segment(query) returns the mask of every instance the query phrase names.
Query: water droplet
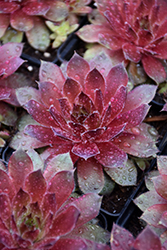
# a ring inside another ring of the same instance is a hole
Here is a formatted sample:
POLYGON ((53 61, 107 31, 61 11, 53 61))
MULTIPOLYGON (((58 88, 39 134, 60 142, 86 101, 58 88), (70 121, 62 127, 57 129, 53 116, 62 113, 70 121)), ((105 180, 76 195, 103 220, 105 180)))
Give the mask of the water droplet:
POLYGON ((157 136, 158 133, 154 127, 150 127, 149 126, 148 131, 152 136, 157 136))
POLYGON ((135 127, 131 129, 132 131, 135 135, 139 135, 140 133, 140 129, 136 127, 135 127))
POLYGON ((122 144, 126 147, 130 148, 131 146, 131 144, 127 142, 125 142, 122 144))

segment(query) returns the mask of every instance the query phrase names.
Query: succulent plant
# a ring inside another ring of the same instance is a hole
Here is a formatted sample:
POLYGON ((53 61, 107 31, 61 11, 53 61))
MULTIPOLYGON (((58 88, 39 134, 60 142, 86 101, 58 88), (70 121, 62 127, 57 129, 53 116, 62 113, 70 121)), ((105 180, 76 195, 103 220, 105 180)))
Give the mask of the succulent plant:
POLYGON ((73 32, 73 31, 77 29, 79 25, 78 23, 70 24, 69 20, 65 21, 62 21, 60 25, 56 25, 52 22, 50 21, 46 21, 46 24, 53 33, 50 36, 51 39, 55 41, 52 42, 52 48, 56 48, 60 46, 67 38, 67 36, 73 32))
POLYGON ((123 249, 130 250, 155 250, 166 250, 167 248, 167 243, 161 244, 161 242, 157 234, 148 226, 138 235, 136 239, 134 239, 133 235, 127 230, 115 224, 114 223, 111 233, 111 239, 110 241, 112 250, 125 250, 123 249))
MULTIPOLYGON (((149 109, 149 103, 155 94, 156 86, 150 85, 139 86, 127 94, 126 87, 128 82, 128 78, 124 66, 120 64, 110 69, 108 74, 105 76, 95 68, 91 68, 87 61, 86 61, 76 53, 68 63, 64 75, 58 66, 47 62, 43 62, 40 68, 39 81, 39 87, 38 94, 34 94, 28 102, 22 100, 22 94, 26 91, 24 87, 21 92, 17 92, 17 97, 28 112, 39 124, 25 126, 25 133, 50 146, 47 150, 48 156, 53 157, 58 154, 70 152, 74 163, 77 161, 77 169, 79 185, 84 192, 99 192, 103 187, 104 183, 103 168, 117 182, 121 173, 116 173, 123 171, 130 173, 131 166, 126 166, 127 160, 127 153, 139 157, 149 157, 156 154, 157 150, 155 144, 157 137, 157 131, 152 127, 142 122, 146 115, 149 109)), ((104 65, 101 65, 101 71, 104 72, 104 65)))
MULTIPOLYGON (((56 173, 51 172, 46 168, 44 172, 41 166, 34 165, 32 160, 29 155, 20 149, 13 153, 9 160, 8 167, 8 171, 1 163, 0 176, 0 223, 0 247, 5 250, 10 249, 35 249, 33 250, 42 249, 63 249, 75 249, 77 250, 82 249, 86 250, 93 249, 109 250, 107 245, 90 240, 88 235, 93 233, 93 228, 97 230, 98 226, 92 224, 92 228, 88 222, 98 215, 101 202, 101 198, 96 194, 90 193, 77 198, 70 196, 74 188, 74 177, 73 179, 74 170, 60 171, 56 173), (80 231, 85 230, 86 238, 80 231)), ((105 238, 108 233, 103 232, 105 238)), ((35 154, 31 152, 31 157, 35 154)))
POLYGON ((0 37, 3 42, 10 41, 16 41, 21 42, 23 37, 23 32, 25 32, 27 38, 30 45, 36 49, 43 51, 45 51, 50 44, 50 33, 44 21, 48 20, 59 23, 63 21, 71 14, 75 15, 76 13, 80 14, 90 12, 91 8, 85 5, 89 4, 91 0, 85 1, 74 1, 40 0, 42 1, 34 0, 22 0, 24 1, 16 0, 0 0, 0 37))
POLYGON ((15 91, 14 87, 15 88, 17 84, 17 80, 13 73, 17 70, 20 65, 24 62, 20 57, 22 50, 23 45, 18 43, 9 43, 0 47, 0 147, 3 147, 5 144, 5 140, 9 138, 10 134, 6 126, 13 126, 17 120, 17 116, 15 111, 13 110, 11 106, 4 102, 7 102, 14 105, 19 105, 18 101, 16 99, 15 91))
POLYGON ((106 20, 104 25, 104 18, 99 25, 100 17, 97 24, 86 25, 77 32, 78 36, 85 41, 91 43, 97 42, 114 51, 123 51, 125 59, 129 60, 137 64, 137 63, 141 62, 148 76, 158 83, 163 82, 166 78, 165 64, 162 60, 167 59, 167 43, 166 38, 167 28, 167 17, 166 19, 167 3, 165 0, 155 0, 149 1, 145 0, 131 1, 104 0, 96 0, 98 10, 100 13, 106 20))
POLYGON ((136 198, 134 202, 144 213, 142 214, 141 219, 145 221, 160 235, 161 235, 162 242, 163 241, 167 240, 167 224, 166 220, 167 208, 167 187, 166 183, 167 177, 167 172, 166 168, 167 164, 167 156, 157 156, 157 162, 158 170, 150 173, 150 174, 146 180, 146 186, 150 190, 136 198))

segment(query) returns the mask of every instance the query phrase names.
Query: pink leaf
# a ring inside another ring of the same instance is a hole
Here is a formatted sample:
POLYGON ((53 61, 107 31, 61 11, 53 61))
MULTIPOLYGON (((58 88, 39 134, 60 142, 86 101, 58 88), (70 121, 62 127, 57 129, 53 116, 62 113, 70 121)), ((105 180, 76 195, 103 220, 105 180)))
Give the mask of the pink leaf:
POLYGON ((88 140, 92 141, 96 141, 98 138, 98 137, 102 136, 100 135, 103 134, 104 130, 104 128, 96 128, 98 129, 90 130, 88 131, 83 133, 81 136, 81 137, 83 141, 88 141, 86 140, 90 141, 88 140))
POLYGON ((96 129, 100 126, 101 122, 101 118, 99 113, 96 111, 95 111, 87 117, 84 122, 84 126, 88 129, 91 130, 96 129))
POLYGON ((76 239, 60 238, 55 244, 51 250, 65 250, 63 249, 70 250, 77 250, 81 249, 83 250, 87 250, 87 245, 85 244, 85 240, 80 239, 76 239))
POLYGON ((125 152, 120 149, 112 143, 110 142, 105 142, 103 143, 97 143, 98 149, 99 147, 100 154, 99 154, 94 157, 105 167, 112 168, 119 167, 121 166, 122 168, 125 164, 127 160, 127 156, 125 152))
POLYGON ((65 83, 65 78, 60 68, 55 64, 48 62, 42 61, 41 64, 40 68, 39 75, 40 82, 48 82, 56 85, 59 90, 61 91, 63 89, 64 81, 65 83))
POLYGON ((4 62, 9 60, 13 58, 19 57, 21 55, 23 47, 23 44, 21 43, 15 43, 9 42, 11 43, 7 43, 0 47, 0 51, 1 55, 0 59, 0 63, 4 63, 4 62))
POLYGON ((45 193, 46 189, 46 182, 44 178, 40 169, 38 170, 33 172, 28 175, 25 181, 25 191, 27 191, 30 195, 32 203, 33 202, 38 202, 40 204, 45 193))
POLYGON ((4 88, 0 86, 0 100, 8 99, 10 95, 10 91, 11 92, 9 88, 4 88))
POLYGON ((104 99, 105 101, 105 105, 107 105, 110 100, 114 95, 117 89, 122 85, 126 87, 126 86, 128 82, 128 76, 124 67, 122 64, 118 64, 117 66, 112 67, 107 77, 106 82, 106 86, 104 99))
POLYGON ((78 219, 76 226, 77 227, 81 226, 97 216, 98 215, 101 204, 101 199, 103 198, 94 193, 88 193, 84 195, 73 201, 72 204, 73 204, 78 208, 81 213, 78 219))
POLYGON ((43 214, 43 218, 44 218, 50 213, 52 213, 54 215, 57 209, 57 205, 56 198, 54 193, 48 193, 43 197, 42 206, 41 204, 41 209, 43 214))
POLYGON ((86 60, 83 59, 83 58, 76 54, 74 54, 74 55, 70 60, 67 67, 67 73, 68 77, 69 77, 80 83, 83 88, 84 86, 84 81, 90 69, 89 65, 86 60))
POLYGON ((38 122, 45 126, 54 126, 58 127, 59 125, 54 119, 48 110, 46 106, 34 100, 29 100, 24 106, 32 117, 38 122))
POLYGON ((49 110, 51 114, 54 118, 57 123, 59 124, 62 129, 67 131, 71 131, 71 130, 63 116, 61 114, 54 105, 51 105, 49 109, 49 110))
POLYGON ((8 226, 8 222, 10 218, 11 214, 12 216, 11 206, 9 198, 6 194, 2 193, 0 195, 0 216, 5 223, 7 227, 8 226))
POLYGON ((119 249, 129 250, 133 247, 134 239, 132 234, 125 229, 119 226, 114 223, 112 228, 111 235, 110 243, 112 248, 112 250, 121 250, 119 249), (121 236, 123 237, 120 237, 121 236))
POLYGON ((91 142, 88 142, 84 143, 79 143, 74 145, 72 149, 72 152, 80 157, 85 159, 86 160, 91 157, 96 155, 100 153, 98 148, 96 144, 91 142))
POLYGON ((70 78, 68 78, 65 82, 63 88, 64 95, 66 96, 71 104, 73 104, 74 101, 77 96, 81 91, 81 87, 79 83, 76 81, 70 78))
POLYGON ((108 127, 104 132, 104 133, 96 138, 96 141, 101 142, 105 142, 109 141, 113 138, 120 134, 124 131, 126 124, 123 124, 118 126, 108 127))
POLYGON ((55 84, 50 82, 40 82, 39 84, 39 88, 41 95, 42 100, 44 104, 48 107, 51 105, 54 105, 59 112, 60 110, 60 105, 58 99, 62 97, 62 94, 61 93, 55 84))
POLYGON ((105 82, 103 77, 97 69, 96 68, 91 71, 90 71, 86 77, 85 84, 85 90, 88 95, 90 95, 90 97, 91 97, 93 101, 94 99, 94 94, 96 89, 101 90, 102 93, 104 93, 105 87, 105 82))
POLYGON ((0 12, 3 13, 11 13, 15 11, 20 8, 19 4, 15 3, 11 2, 13 3, 9 2, 8 3, 4 2, 1 2, 0 5, 0 12))
POLYGON ((100 114, 102 113, 104 106, 103 99, 103 95, 101 91, 102 90, 97 90, 95 91, 95 95, 94 100, 95 98, 94 103, 96 108, 100 114))
POLYGON ((5 33, 5 32, 7 29, 10 23, 10 18, 9 14, 4 14, 0 13, 0 37, 2 37, 5 33))
POLYGON ((32 17, 23 12, 22 9, 19 9, 12 13, 11 14, 10 20, 11 24, 12 27, 17 30, 26 32, 27 31, 31 30, 33 28, 34 24, 32 17))
POLYGON ((166 169, 167 156, 165 155, 160 155, 162 156, 157 156, 157 161, 158 169, 161 175, 167 175, 167 167, 166 169))
POLYGON ((55 193, 57 206, 57 209, 65 202, 72 192, 74 187, 74 182, 73 171, 61 171, 57 173, 56 173, 52 179, 51 179, 49 183, 48 192, 53 193, 55 193))
POLYGON ((127 98, 125 104, 125 108, 124 106, 123 112, 125 112, 132 109, 133 106, 133 110, 134 109, 140 106, 140 105, 149 103, 153 99, 157 89, 157 86, 146 84, 138 86, 131 91, 127 94, 127 98))
POLYGON ((136 63, 138 63, 141 59, 141 55, 142 49, 141 47, 137 47, 137 46, 130 43, 125 43, 123 46, 123 50, 125 58, 136 63))
POLYGON ((144 212, 140 218, 147 222, 149 224, 157 228, 164 228, 164 226, 160 224, 159 223, 160 220, 162 215, 167 209, 167 204, 156 204, 150 207, 145 211, 144 212))
POLYGON ((123 109, 125 104, 126 96, 126 88, 123 86, 121 86, 111 98, 108 106, 104 112, 103 116, 102 125, 102 126, 106 126, 110 124, 110 123, 123 109), (119 102, 118 100, 119 98, 119 102))
POLYGON ((66 4, 66 3, 59 1, 53 1, 49 2, 50 9, 49 7, 49 9, 45 15, 46 18, 52 21, 57 22, 64 21, 62 20, 66 19, 69 13, 68 12, 68 8, 66 4))
POLYGON ((77 163, 77 173, 79 186, 84 193, 89 193, 87 192, 95 193, 99 193, 102 189, 104 185, 104 181, 103 170, 102 165, 96 160, 92 157, 93 158, 89 158, 86 162, 84 159, 79 159, 77 163))
POLYGON ((55 217, 54 221, 53 222, 52 226, 47 235, 47 237, 50 237, 61 236, 65 235, 73 230, 80 214, 79 210, 74 206, 71 205, 65 210, 55 217))
POLYGON ((29 194, 24 191, 23 190, 21 187, 20 189, 17 193, 13 199, 12 204, 13 209, 15 218, 17 218, 18 217, 20 212, 24 206, 26 207, 29 203, 30 202, 30 198, 29 194))
POLYGON ((15 190, 13 184, 12 186, 12 182, 7 173, 0 169, 0 188, 1 192, 7 194, 12 202, 13 197, 15 193, 15 190))
POLYGON ((109 127, 116 126, 127 123, 126 127, 127 129, 130 128, 134 127, 140 124, 144 119, 148 112, 149 108, 150 107, 146 104, 142 104, 142 105, 138 107, 135 109, 130 110, 124 113, 119 114, 112 122, 108 125, 109 127))
POLYGON ((33 164, 30 158, 23 150, 20 149, 15 152, 14 152, 10 158, 8 166, 9 170, 9 174, 12 178, 13 183, 17 192, 22 188, 24 189, 25 180, 27 175, 33 171, 33 164))
POLYGON ((60 98, 59 101, 60 106, 62 115, 64 116, 65 120, 70 120, 71 117, 70 113, 71 115, 71 106, 67 99, 68 98, 60 98))
POLYGON ((149 249, 160 250, 161 248, 161 244, 160 239, 156 233, 147 226, 138 236, 135 240, 134 243, 133 247, 139 250, 151 250, 149 249))
POLYGON ((22 9, 22 11, 26 13, 28 15, 45 15, 48 10, 49 10, 49 6, 47 4, 38 2, 30 2, 32 3, 27 3, 22 9))
POLYGON ((153 182, 156 190, 158 194, 162 197, 167 200, 167 195, 166 191, 167 185, 167 175, 159 175, 161 176, 154 177, 153 182))
POLYGON ((165 81, 166 77, 166 74, 165 69, 161 61, 158 59, 148 55, 149 56, 144 55, 142 59, 142 63, 145 71, 150 78, 151 78, 158 84, 164 81, 165 81))
POLYGON ((24 60, 20 59, 22 58, 16 57, 14 57, 0 64, 0 76, 4 76, 2 77, 5 78, 15 72, 20 66, 21 65, 23 64, 24 60))
POLYGON ((83 40, 86 42, 91 43, 99 42, 99 34, 103 34, 104 36, 104 37, 111 33, 111 37, 113 34, 113 33, 110 28, 111 27, 106 27, 102 25, 86 25, 80 29, 79 30, 76 34, 83 40))
POLYGON ((148 138, 143 136, 141 131, 137 128, 133 130, 136 131, 136 134, 123 132, 123 133, 114 138, 112 142, 121 149, 125 152, 132 155, 139 157, 149 157, 156 154, 158 152, 158 148, 156 147, 155 142, 148 138), (137 133, 138 131, 138 135, 137 133))

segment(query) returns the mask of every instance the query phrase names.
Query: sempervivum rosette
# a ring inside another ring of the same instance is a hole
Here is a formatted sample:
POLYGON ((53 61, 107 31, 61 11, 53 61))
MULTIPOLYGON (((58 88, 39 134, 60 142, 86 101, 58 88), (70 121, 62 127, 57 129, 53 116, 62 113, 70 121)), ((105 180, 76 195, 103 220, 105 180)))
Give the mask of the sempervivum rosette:
MULTIPOLYGON (((27 153, 21 150, 17 150, 10 158, 7 171, 1 162, 0 169, 0 249, 9 250, 9 249, 16 250, 27 249, 36 250, 61 250, 65 249, 70 250, 89 250, 93 249, 108 250, 109 246, 90 240, 88 235, 91 234, 97 239, 90 227, 89 221, 98 215, 101 199, 97 194, 89 193, 77 198, 70 196, 73 190, 74 186, 73 170, 60 171, 56 173, 48 171, 46 166, 45 172, 35 164, 33 162, 27 153), (84 231, 87 233, 87 237, 80 233, 84 231)), ((103 232, 104 239, 109 234, 101 229, 103 232)), ((31 152, 38 160, 37 153, 31 152)), ((95 231, 97 232, 97 226, 95 231)))
POLYGON ((163 60, 167 58, 167 42, 166 38, 167 30, 167 1, 163 0, 154 0, 150 1, 146 0, 128 1, 106 0, 96 0, 98 10, 105 19, 106 21, 105 26, 103 23, 87 25, 80 29, 77 33, 82 40, 91 43, 97 42, 114 51, 122 51, 125 58, 135 63, 139 63, 141 61, 145 71, 152 79, 158 83, 163 82, 167 77, 163 60))
MULTIPOLYGON (((155 94, 156 86, 148 85, 139 86, 127 94, 126 88, 128 81, 127 74, 122 64, 116 66, 111 68, 107 76, 103 75, 95 68, 91 69, 89 64, 81 57, 75 54, 69 62, 64 76, 60 68, 52 63, 42 62, 40 70, 40 76, 38 96, 28 101, 24 106, 30 114, 39 124, 29 125, 24 129, 26 133, 44 143, 51 146, 47 151, 51 156, 62 153, 70 152, 74 162, 77 162, 77 169, 79 184, 81 188, 85 191, 87 187, 83 187, 93 178, 94 185, 92 191, 99 192, 104 184, 103 167, 112 178, 114 172, 120 167, 125 167, 127 160, 127 153, 139 157, 149 157, 155 154, 157 150, 155 143, 156 136, 152 127, 142 122, 146 115, 149 109, 149 103, 155 94)), ((18 99, 21 99, 21 94, 18 94, 18 99)), ((118 179, 114 176, 114 180, 118 179)))

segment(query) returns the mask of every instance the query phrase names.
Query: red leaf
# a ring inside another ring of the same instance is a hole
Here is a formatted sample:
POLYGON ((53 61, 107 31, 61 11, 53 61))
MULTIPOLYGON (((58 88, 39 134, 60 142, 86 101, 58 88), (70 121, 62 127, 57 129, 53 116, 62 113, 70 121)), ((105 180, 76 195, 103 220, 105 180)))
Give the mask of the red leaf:
POLYGON ((102 165, 96 160, 92 157, 93 158, 89 158, 86 162, 85 160, 80 158, 77 163, 77 173, 79 186, 84 193, 89 193, 87 192, 95 193, 99 193, 102 189, 104 185, 104 181, 103 170, 102 165))
POLYGON ((15 29, 20 31, 24 31, 24 32, 28 31, 32 29, 34 25, 33 18, 22 11, 22 9, 18 9, 20 10, 16 10, 15 12, 11 13, 10 20, 11 26, 15 29))
POLYGON ((0 64, 0 76, 4 75, 3 76, 3 78, 5 78, 15 72, 20 66, 20 65, 24 64, 22 63, 25 61, 18 57, 14 57, 0 64))
POLYGON ((1 2, 0 5, 0 12, 3 13, 11 13, 17 10, 20 6, 20 4, 15 3, 11 2, 13 3, 9 2, 10 3, 1 2))
POLYGON ((84 241, 85 240, 80 239, 76 239, 60 238, 51 249, 52 250, 65 250, 63 249, 70 250, 77 250, 81 249, 83 250, 87 250, 87 246, 84 241))
POLYGON ((49 10, 49 6, 47 4, 38 2, 30 2, 32 3, 27 3, 22 9, 22 11, 26 13, 28 15, 45 15, 48 10, 49 10))
POLYGON ((104 113, 103 116, 102 126, 106 126, 110 124, 110 123, 123 109, 125 104, 126 96, 126 88, 123 86, 121 86, 112 97, 108 106, 108 107, 104 113), (118 100, 119 98, 119 102, 118 100))
POLYGON ((9 227, 8 222, 9 221, 11 214, 12 216, 11 205, 9 198, 6 194, 2 193, 0 195, 0 216, 3 221, 8 228, 8 225, 9 227))
POLYGON ((77 221, 80 214, 79 210, 74 206, 71 206, 69 207, 58 215, 56 216, 53 222, 52 226, 47 235, 47 237, 54 237, 66 235, 66 234, 71 232, 75 227, 75 225, 77 221))
POLYGON ((74 187, 74 182, 73 171, 61 171, 57 173, 56 173, 52 179, 50 180, 48 188, 48 192, 53 193, 55 193, 57 206, 57 209, 59 209, 61 205, 65 202, 72 192, 74 187))
POLYGON ((13 197, 15 193, 15 190, 13 184, 12 186, 12 182, 7 173, 0 169, 0 188, 1 192, 7 194, 12 202, 13 197))
POLYGON ((111 127, 116 126, 127 123, 126 125, 126 129, 134 127, 140 124, 144 119, 147 113, 148 113, 149 107, 147 104, 142 104, 142 105, 136 108, 137 109, 130 110, 124 113, 119 114, 108 126, 111 127))
POLYGON ((48 110, 46 106, 34 100, 29 100, 24 106, 29 113, 35 120, 45 126, 48 126, 59 127, 59 125, 54 119, 48 110))
POLYGON ((96 217, 98 215, 101 204, 101 199, 103 198, 94 193, 90 193, 86 194, 73 201, 72 204, 73 204, 78 208, 81 213, 76 224, 76 227, 79 227, 96 217))
POLYGON ((128 76, 124 67, 122 64, 118 64, 117 66, 112 67, 107 77, 106 82, 105 96, 104 97, 105 105, 107 105, 110 101, 112 97, 113 97, 117 90, 120 86, 126 86, 128 82, 128 76))
POLYGON ((99 111, 95 111, 87 117, 84 122, 84 126, 87 127, 85 128, 91 130, 96 129, 100 126, 101 122, 101 118, 99 113, 97 112, 99 111))
POLYGON ((81 57, 75 53, 73 57, 70 60, 67 66, 67 73, 68 77, 69 77, 80 83, 83 88, 84 86, 84 84, 85 78, 89 71, 90 70, 89 65, 86 60, 85 60, 81 57))
POLYGON ((95 92, 95 96, 94 100, 95 98, 94 104, 95 102, 95 106, 99 113, 101 114, 103 110, 104 106, 103 99, 103 95, 101 91, 102 90, 96 90, 95 92))
POLYGON ((65 83, 65 78, 60 68, 56 64, 49 62, 42 61, 41 64, 40 68, 39 75, 40 82, 48 82, 53 84, 57 86, 57 88, 61 91, 63 89, 64 81, 65 83))
POLYGON ((0 13, 0 37, 2 37, 5 33, 10 23, 10 14, 4 14, 0 13))
POLYGON ((109 141, 113 138, 120 134, 124 131, 126 124, 123 124, 118 126, 108 127, 104 132, 104 133, 96 138, 96 141, 101 142, 105 142, 109 141))
POLYGON ((123 50, 125 58, 136 63, 138 63, 141 59, 141 55, 142 57, 141 53, 143 49, 140 47, 130 43, 125 43, 122 48, 123 48, 123 50))
POLYGON ((85 84, 85 90, 88 95, 90 95, 90 97, 91 97, 93 101, 94 99, 94 94, 96 90, 101 90, 102 93, 104 93, 105 87, 105 82, 103 77, 99 71, 96 68, 91 71, 90 71, 86 77, 85 84))
POLYGON ((156 154, 158 151, 158 149, 155 144, 155 141, 154 141, 148 137, 143 136, 143 135, 139 128, 137 126, 136 128, 132 128, 132 132, 133 131, 137 134, 123 132, 123 133, 114 138, 113 143, 125 152, 132 155, 139 157, 149 157, 156 154))
POLYGON ((160 239, 156 233, 147 226, 138 236, 135 240, 134 243, 133 247, 139 250, 148 250, 152 249, 157 250, 163 249, 161 247, 161 244, 160 239))
POLYGON ((81 87, 79 83, 76 81, 70 78, 68 78, 65 82, 63 88, 64 95, 66 96, 71 104, 73 104, 74 101, 77 96, 81 91, 81 87))
POLYGON ((8 165, 8 168, 9 174, 12 178, 13 183, 17 192, 22 188, 24 189, 25 180, 27 175, 33 171, 33 164, 31 158, 22 150, 20 149, 15 152, 14 152, 10 158, 8 165))
POLYGON ((21 187, 20 189, 15 196, 12 203, 13 210, 15 218, 17 218, 17 217, 24 206, 26 207, 29 203, 30 202, 30 198, 29 194, 24 191, 23 190, 21 187))
POLYGON ((110 242, 112 250, 119 250, 123 249, 125 250, 129 250, 133 248, 134 239, 132 234, 125 229, 119 226, 114 223, 112 229, 111 233, 111 237, 110 242))
POLYGON ((155 58, 152 56, 144 55, 142 59, 142 63, 145 71, 149 77, 153 79, 155 82, 159 84, 160 83, 164 81, 165 81, 166 77, 166 74, 165 69, 163 65, 159 59, 155 58))
POLYGON ((167 185, 167 175, 158 175, 160 176, 154 177, 153 182, 156 190, 158 194, 162 197, 167 200, 167 195, 166 191, 167 185))
POLYGON ((98 149, 99 147, 100 154, 99 154, 94 157, 105 167, 112 168, 119 167, 123 167, 125 164, 127 160, 127 156, 125 152, 121 150, 116 146, 113 143, 109 142, 105 142, 103 143, 97 143, 98 149))
POLYGON ((56 198, 54 193, 48 193, 43 197, 42 206, 41 204, 41 209, 43 214, 43 218, 44 218, 50 214, 48 213, 52 213, 54 215, 57 210, 57 205, 56 198))
POLYGON ((25 181, 25 192, 26 190, 29 194, 32 202, 38 202, 40 204, 45 193, 46 189, 46 182, 44 178, 40 169, 38 170, 33 172, 28 175, 25 181))
POLYGON ((153 226, 157 228, 163 228, 165 227, 161 224, 159 222, 163 213, 166 211, 167 211, 167 204, 156 204, 152 206, 145 210, 141 217, 140 218, 148 223, 148 224, 153 226))
POLYGON ((132 90, 127 94, 127 96, 124 109, 123 108, 123 112, 127 112, 128 110, 132 110, 132 108, 134 109, 140 106, 140 105, 149 103, 153 99, 157 89, 157 86, 147 84, 143 84, 143 85, 138 86, 132 90))
POLYGON ((60 91, 55 84, 54 84, 50 82, 40 82, 39 85, 39 89, 41 94, 42 102, 48 107, 50 107, 50 105, 54 105, 58 111, 62 110, 60 108, 59 100, 58 99, 62 97, 62 95, 60 91))
POLYGON ((79 143, 74 145, 72 149, 72 152, 80 157, 85 159, 86 160, 91 157, 96 155, 99 154, 99 150, 96 144, 91 142, 88 142, 84 143, 79 143))

